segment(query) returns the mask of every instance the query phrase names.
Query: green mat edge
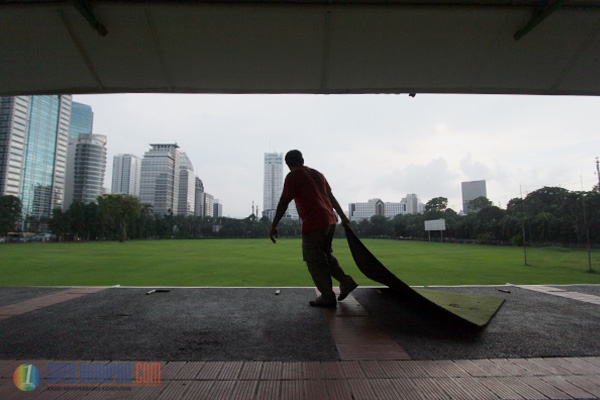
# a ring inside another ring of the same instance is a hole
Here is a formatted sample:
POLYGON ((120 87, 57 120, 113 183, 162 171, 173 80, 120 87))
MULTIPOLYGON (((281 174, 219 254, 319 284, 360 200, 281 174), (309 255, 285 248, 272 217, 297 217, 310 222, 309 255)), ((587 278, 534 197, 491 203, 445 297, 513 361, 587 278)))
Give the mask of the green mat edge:
POLYGON ((433 290, 429 289, 413 288, 419 294, 435 304, 475 325, 482 327, 486 326, 498 311, 504 302, 504 298, 496 296, 485 296, 459 293, 445 290, 433 290))

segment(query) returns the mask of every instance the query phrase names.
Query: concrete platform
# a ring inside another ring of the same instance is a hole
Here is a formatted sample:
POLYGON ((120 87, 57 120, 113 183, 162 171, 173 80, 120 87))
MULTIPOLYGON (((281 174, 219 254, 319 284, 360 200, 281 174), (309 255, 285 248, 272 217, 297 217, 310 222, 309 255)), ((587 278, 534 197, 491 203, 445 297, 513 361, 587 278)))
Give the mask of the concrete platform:
POLYGON ((314 288, 175 288, 147 295, 150 288, 0 288, 0 399, 27 398, 212 398, 298 398, 302 399, 465 398, 600 398, 600 285, 570 286, 445 287, 435 289, 503 297, 507 300, 485 330, 467 331, 420 314, 384 288, 359 288, 334 310, 315 309, 306 303, 315 296, 314 288), (52 381, 52 370, 56 365, 81 369, 119 367, 153 366, 160 370, 160 380, 151 384, 116 384, 112 382, 52 381), (12 380, 15 369, 24 364, 33 364, 42 376, 36 389, 25 393, 12 380))

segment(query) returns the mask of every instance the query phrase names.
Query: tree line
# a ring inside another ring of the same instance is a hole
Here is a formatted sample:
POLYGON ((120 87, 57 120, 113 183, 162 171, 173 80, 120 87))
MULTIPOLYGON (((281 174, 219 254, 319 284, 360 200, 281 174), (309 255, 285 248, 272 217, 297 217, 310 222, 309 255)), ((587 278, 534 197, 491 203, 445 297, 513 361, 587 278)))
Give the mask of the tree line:
MULTIPOLYGON (((424 214, 398 215, 391 219, 381 216, 374 216, 369 219, 351 223, 352 228, 361 237, 381 237, 420 240, 437 240, 491 244, 524 245, 558 245, 574 247, 600 244, 600 195, 598 191, 571 191, 558 187, 545 187, 528 194, 525 198, 510 199, 505 210, 495 206, 484 196, 471 201, 471 208, 477 211, 463 216, 447 206, 448 200, 443 197, 437 197, 426 202, 424 214), (425 221, 445 219, 445 231, 426 232, 425 221)), ((164 215, 155 215, 150 204, 141 204, 137 197, 126 195, 102 195, 93 203, 74 202, 67 210, 55 209, 49 219, 37 223, 46 227, 59 241, 150 239, 226 238, 267 238, 271 222, 268 218, 252 215, 242 219, 220 217, 216 218, 174 215, 171 211, 164 215)), ((0 234, 19 230, 18 226, 21 216, 20 200, 14 196, 1 196, 0 201, 0 234)), ((283 220, 279 227, 279 237, 301 237, 301 222, 296 220, 283 220)), ((343 237, 343 230, 338 229, 337 234, 343 237)))

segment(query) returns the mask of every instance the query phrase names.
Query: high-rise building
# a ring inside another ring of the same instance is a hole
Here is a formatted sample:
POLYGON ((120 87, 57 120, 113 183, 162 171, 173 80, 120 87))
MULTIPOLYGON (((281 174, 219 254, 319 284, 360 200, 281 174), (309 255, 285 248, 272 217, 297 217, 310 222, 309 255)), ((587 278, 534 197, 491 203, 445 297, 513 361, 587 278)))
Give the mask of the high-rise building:
POLYGON ((174 214, 178 214, 179 184, 179 146, 176 144, 151 144, 151 149, 145 153, 142 162, 141 173, 140 202, 152 205, 154 214, 157 215, 164 215, 170 212, 174 214))
POLYGON ((403 200, 402 198, 402 202, 406 204, 406 214, 422 214, 424 211, 424 205, 416 194, 407 194, 407 195, 403 200))
POLYGON ((21 194, 23 170, 25 157, 30 102, 31 98, 28 96, 19 96, 17 97, 0 97, 0 195, 12 195, 20 198, 21 194))
POLYGON ((274 218, 277 206, 283 190, 283 164, 284 162, 282 153, 264 153, 264 173, 263 196, 263 216, 266 216, 272 220, 274 218))
POLYGON ((213 217, 214 215, 214 196, 205 192, 204 191, 203 198, 203 205, 204 217, 213 217))
POLYGON ((111 193, 116 194, 126 194, 138 197, 140 196, 141 172, 141 161, 137 156, 130 154, 118 154, 113 157, 113 165, 112 176, 111 193))
POLYGON ((80 134, 89 134, 93 132, 93 114, 92 107, 88 105, 76 102, 72 102, 72 106, 70 126, 69 131, 69 137, 77 139, 80 134))
POLYGON ((213 205, 213 217, 215 218, 219 218, 223 216, 223 207, 219 199, 215 199, 213 205))
POLYGON ((194 216, 199 217, 204 217, 204 189, 203 182, 197 176, 195 179, 195 209, 194 216))
POLYGON ((462 182, 461 184, 463 211, 464 214, 468 214, 473 211, 469 205, 471 201, 477 198, 482 197, 487 197, 486 182, 485 180, 480 180, 476 181, 462 182))
POLYGON ((179 185, 178 208, 178 215, 193 216, 195 213, 196 185, 195 175, 191 161, 185 153, 180 153, 179 158, 179 185))
POLYGON ((49 218, 53 209, 62 207, 64 199, 65 181, 67 162, 67 153, 72 99, 71 95, 47 95, 43 96, 0 97, 0 193, 16 195, 21 199, 24 221, 49 218))
POLYGON ((86 203, 96 202, 97 197, 103 193, 103 184, 106 167, 107 139, 105 135, 90 134, 81 134, 76 138, 69 138, 69 144, 65 193, 65 198, 63 209, 68 209, 73 201, 80 201, 86 203))

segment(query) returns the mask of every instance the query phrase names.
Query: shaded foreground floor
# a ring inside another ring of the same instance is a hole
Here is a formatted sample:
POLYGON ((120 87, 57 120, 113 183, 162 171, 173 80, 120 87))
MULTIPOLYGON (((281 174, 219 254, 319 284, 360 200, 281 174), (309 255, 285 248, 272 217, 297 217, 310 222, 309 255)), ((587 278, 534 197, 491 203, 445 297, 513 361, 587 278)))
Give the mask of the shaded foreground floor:
POLYGON ((282 399, 435 399, 539 399, 600 398, 600 286, 553 287, 490 287, 442 288, 461 292, 502 296, 507 300, 488 327, 476 333, 426 318, 382 288, 359 288, 334 311, 311 308, 305 303, 315 295, 313 288, 282 288, 278 295, 275 288, 211 289, 177 289, 145 295, 149 288, 0 288, 0 399, 127 399, 131 398, 282 399), (135 382, 81 380, 82 368, 109 371, 111 367, 153 366, 153 379, 135 382), (21 392, 13 382, 14 371, 22 364, 32 364, 41 372, 40 384, 31 392, 21 392), (56 380, 56 365, 78 368, 78 381, 56 380))

